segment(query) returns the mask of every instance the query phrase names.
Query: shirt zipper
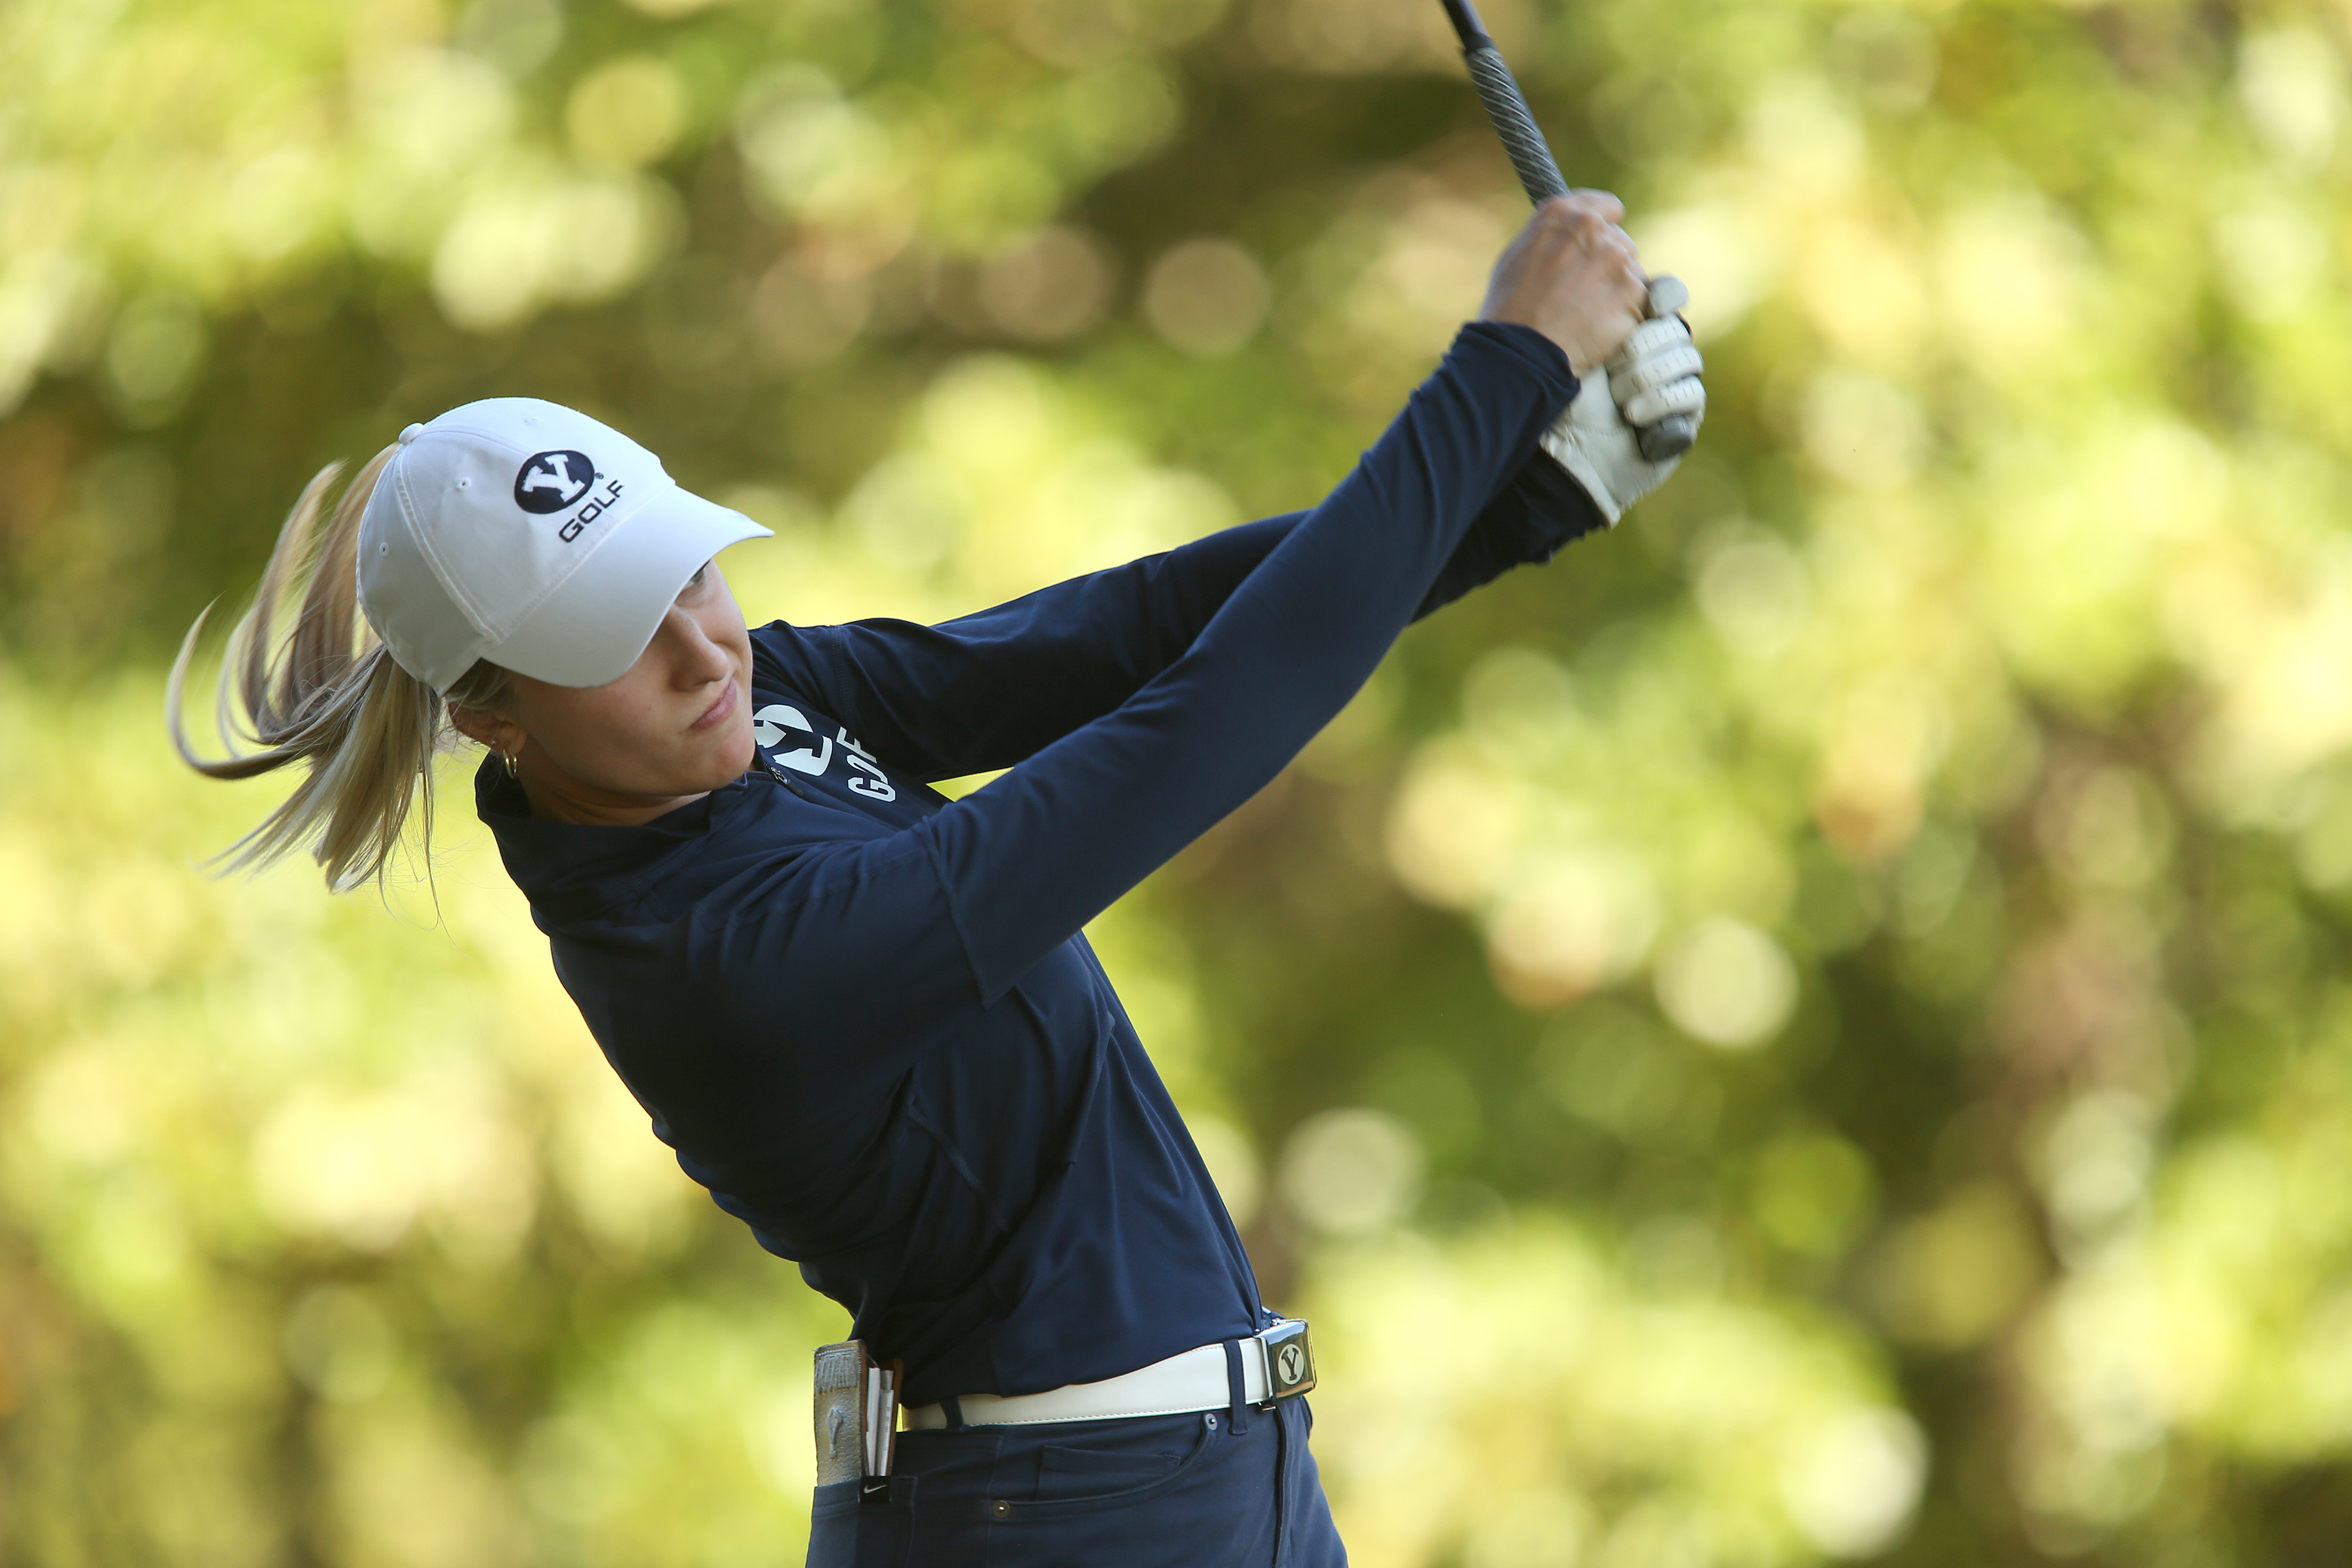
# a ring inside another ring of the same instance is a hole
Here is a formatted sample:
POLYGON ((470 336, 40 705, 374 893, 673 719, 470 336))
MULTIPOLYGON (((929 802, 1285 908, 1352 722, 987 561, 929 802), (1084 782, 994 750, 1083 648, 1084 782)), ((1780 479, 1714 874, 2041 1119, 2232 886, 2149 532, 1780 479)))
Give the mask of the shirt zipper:
POLYGON ((759 771, 799 797, 815 804, 827 804, 813 794, 763 751, 756 753, 761 758, 761 767, 759 771))

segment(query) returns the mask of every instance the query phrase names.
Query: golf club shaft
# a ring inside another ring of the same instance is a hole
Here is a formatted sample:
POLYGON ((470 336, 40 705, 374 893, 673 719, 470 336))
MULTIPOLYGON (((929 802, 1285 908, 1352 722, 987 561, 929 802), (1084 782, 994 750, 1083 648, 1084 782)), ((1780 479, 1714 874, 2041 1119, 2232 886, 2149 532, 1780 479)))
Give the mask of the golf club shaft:
POLYGON ((1536 204, 1567 194, 1569 188, 1514 77, 1468 0, 1443 0, 1459 39, 1469 72, 1530 202, 1536 204))

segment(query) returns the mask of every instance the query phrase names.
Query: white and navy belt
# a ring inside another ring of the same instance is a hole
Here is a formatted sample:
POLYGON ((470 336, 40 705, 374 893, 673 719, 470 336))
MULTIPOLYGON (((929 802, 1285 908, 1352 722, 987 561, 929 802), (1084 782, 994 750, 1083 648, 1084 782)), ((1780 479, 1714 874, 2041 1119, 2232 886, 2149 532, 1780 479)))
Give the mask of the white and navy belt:
POLYGON ((1286 1320, 1255 1336, 1201 1346, 1115 1378, 1021 1395, 966 1394, 936 1404, 903 1408, 904 1426, 910 1430, 938 1430, 967 1426, 1031 1425, 1183 1414, 1249 1405, 1263 1408, 1316 1387, 1316 1372, 1307 1322, 1286 1320))

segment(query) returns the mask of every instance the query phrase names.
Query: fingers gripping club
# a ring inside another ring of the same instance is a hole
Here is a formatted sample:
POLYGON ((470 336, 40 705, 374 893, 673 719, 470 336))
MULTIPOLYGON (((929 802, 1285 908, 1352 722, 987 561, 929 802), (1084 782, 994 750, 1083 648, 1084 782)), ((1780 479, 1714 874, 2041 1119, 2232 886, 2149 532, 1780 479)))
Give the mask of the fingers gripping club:
MULTIPOLYGON (((1462 47, 1467 68, 1529 199, 1536 205, 1568 192, 1567 184, 1514 77, 1485 29, 1470 0, 1443 0, 1462 47)), ((1656 388, 1639 387, 1622 395, 1617 388, 1619 373, 1643 358, 1631 341, 1625 352, 1611 366, 1612 388, 1628 422, 1638 426, 1640 451, 1652 462, 1664 461, 1687 450, 1695 441, 1696 425, 1685 412, 1642 409, 1652 416, 1645 421, 1628 400, 1656 388)), ((1676 318, 1689 299, 1687 289, 1676 279, 1664 278, 1651 281, 1648 310, 1654 321, 1676 318)), ((1675 374, 1686 377, 1696 372, 1696 364, 1675 374)), ((1687 344, 1687 328, 1680 334, 1687 344)))
POLYGON ((1686 452, 1696 440, 1696 424, 1685 410, 1669 410, 1658 398, 1679 382, 1696 388, 1700 358, 1679 315, 1689 299, 1687 288, 1676 278, 1663 277, 1651 279, 1647 293, 1651 321, 1637 329, 1611 367, 1612 389, 1629 423, 1637 426, 1642 454, 1654 463, 1686 452), (1670 322, 1674 330, 1658 335, 1673 343, 1670 353, 1653 357, 1643 339, 1654 327, 1670 322), (1625 393, 1619 390, 1619 365, 1644 374, 1625 393))

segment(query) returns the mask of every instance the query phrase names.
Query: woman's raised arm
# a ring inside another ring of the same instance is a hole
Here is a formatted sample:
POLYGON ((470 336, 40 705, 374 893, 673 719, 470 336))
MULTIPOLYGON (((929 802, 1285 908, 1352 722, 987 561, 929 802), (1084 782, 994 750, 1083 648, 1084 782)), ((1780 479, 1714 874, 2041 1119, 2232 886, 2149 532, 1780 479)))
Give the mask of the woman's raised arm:
MULTIPOLYGON (((1185 651, 1228 597, 1308 513, 1294 512, 1230 528, 1171 551, 1063 582, 937 626, 888 618, 816 627, 776 623, 751 631, 755 663, 767 679, 805 695, 849 727, 878 755, 926 782, 1009 767, 1118 706, 1185 651)), ((1414 612, 1416 620, 1520 564, 1546 562, 1568 542, 1607 525, 1599 509, 1551 456, 1538 450, 1486 505, 1414 612)))
POLYGON ((1558 346, 1524 327, 1479 322, 1465 329, 1445 361, 1350 475, 1234 591, 1186 652, 1121 705, 916 827, 937 866, 982 995, 992 998, 1129 888, 1265 784, 1359 689, 1421 603, 1486 502, 1518 468, 1577 385, 1558 346))

